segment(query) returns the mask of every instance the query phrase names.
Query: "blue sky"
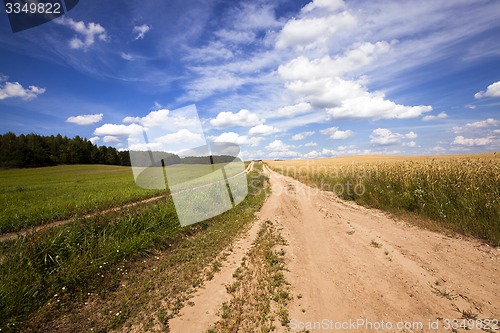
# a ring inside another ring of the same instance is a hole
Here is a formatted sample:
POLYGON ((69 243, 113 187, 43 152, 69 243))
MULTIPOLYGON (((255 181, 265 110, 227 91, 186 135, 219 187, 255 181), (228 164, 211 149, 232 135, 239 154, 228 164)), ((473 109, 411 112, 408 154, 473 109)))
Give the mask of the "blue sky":
POLYGON ((0 132, 77 135, 120 149, 128 149, 128 136, 161 123, 170 123, 162 138, 172 144, 197 145, 205 140, 234 142, 240 145, 243 158, 311 158, 366 154, 417 155, 500 151, 500 1, 349 1, 333 0, 297 1, 83 1, 62 18, 22 32, 12 33, 5 11, 0 16, 0 132), (195 104, 202 124, 191 125, 176 121, 176 109, 195 104))

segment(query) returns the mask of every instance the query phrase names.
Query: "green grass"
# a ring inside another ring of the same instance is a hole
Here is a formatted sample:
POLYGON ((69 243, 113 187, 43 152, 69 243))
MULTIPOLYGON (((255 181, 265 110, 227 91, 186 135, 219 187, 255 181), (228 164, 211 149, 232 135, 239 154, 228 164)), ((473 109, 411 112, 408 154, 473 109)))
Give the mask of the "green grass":
POLYGON ((165 193, 165 191, 142 189, 135 184, 131 168, 129 167, 98 165, 72 165, 40 168, 0 170, 0 233, 13 232, 30 226, 41 225, 46 223, 116 206, 129 202, 165 193))
POLYGON ((221 319, 212 325, 208 332, 274 332, 276 320, 284 327, 288 326, 290 320, 288 309, 288 303, 292 298, 289 285, 285 278, 284 272, 286 271, 283 247, 286 243, 276 226, 270 220, 263 222, 252 247, 243 260, 242 264, 233 275, 235 281, 225 287, 231 295, 231 299, 223 304, 219 311, 221 319))
MULTIPOLYGON (((179 310, 185 291, 201 283, 204 267, 213 266, 218 254, 230 245, 235 236, 254 218, 254 212, 260 208, 267 194, 263 190, 265 179, 259 172, 253 172, 248 175, 251 185, 248 197, 234 209, 207 221, 184 228, 180 228, 172 201, 168 200, 140 205, 88 218, 77 219, 63 226, 32 235, 24 236, 4 244, 2 250, 4 256, 0 264, 0 329, 5 332, 52 330, 57 323, 59 331, 87 331, 92 327, 99 327, 98 331, 104 331, 124 325, 129 317, 137 316, 153 300, 168 300, 171 307, 155 314, 154 320, 164 322, 179 310), (119 292, 118 286, 127 272, 131 272, 132 284, 126 291, 133 295, 113 294, 119 292), (97 294, 99 305, 87 312, 81 304, 92 296, 97 294), (149 276, 138 268, 143 261, 147 266, 153 262, 159 269, 149 276), (165 258, 161 263, 155 257, 158 253, 165 258), (88 317, 95 317, 89 322, 88 317), (128 297, 134 300, 127 302, 128 297)), ((156 309, 147 312, 150 314, 160 310, 156 309)))
POLYGON ((269 162, 274 170, 293 177, 323 189, 334 192, 343 199, 353 200, 360 204, 385 210, 397 214, 406 214, 428 218, 441 226, 459 233, 474 236, 487 241, 494 245, 500 245, 500 154, 484 154, 447 157, 403 157, 398 160, 363 161, 363 157, 353 157, 351 164, 344 160, 336 164, 336 159, 320 161, 318 165, 311 164, 306 166, 306 162, 301 166, 300 161, 291 166, 284 162, 269 162))

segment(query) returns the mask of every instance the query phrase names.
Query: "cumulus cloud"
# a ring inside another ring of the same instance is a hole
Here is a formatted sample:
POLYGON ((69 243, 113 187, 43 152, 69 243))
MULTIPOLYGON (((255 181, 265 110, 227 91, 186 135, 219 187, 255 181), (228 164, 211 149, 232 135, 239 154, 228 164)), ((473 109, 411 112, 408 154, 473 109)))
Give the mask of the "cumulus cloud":
POLYGON ((357 48, 349 51, 343 56, 332 59, 328 56, 313 61, 301 56, 284 65, 279 66, 278 73, 285 82, 285 86, 290 93, 300 99, 307 99, 312 106, 319 108, 325 108, 332 119, 359 118, 389 119, 393 118, 402 119, 418 117, 424 113, 432 111, 432 107, 423 105, 415 106, 407 106, 398 104, 386 98, 384 93, 380 91, 371 92, 365 87, 363 78, 356 80, 344 80, 341 75, 363 67, 372 61, 377 53, 384 52, 390 47, 387 43, 376 44, 364 43, 357 48))
POLYGON ((152 28, 150 25, 146 24, 141 24, 143 25, 134 26, 133 31, 134 34, 136 34, 135 39, 135 40, 142 39, 143 39, 146 33, 152 28))
POLYGON ((496 127, 500 126, 500 120, 497 120, 493 118, 489 118, 485 120, 468 123, 467 123, 463 126, 457 126, 453 127, 453 129, 456 133, 464 131, 473 131, 478 129, 482 129, 492 127, 496 127))
POLYGON ((72 116, 66 119, 66 122, 73 123, 79 125, 88 125, 96 123, 101 121, 103 117, 102 113, 98 114, 90 114, 84 115, 72 116))
POLYGON ((174 133, 173 133, 158 137, 154 141, 155 143, 170 144, 191 144, 195 146, 199 144, 203 144, 205 141, 201 134, 197 133, 193 133, 186 129, 182 129, 174 133))
POLYGON ((265 136, 281 132, 281 130, 273 126, 263 124, 259 124, 259 125, 252 127, 249 131, 249 135, 265 136))
POLYGON ((413 132, 410 132, 406 134, 394 133, 390 130, 385 128, 378 128, 374 130, 370 136, 370 140, 371 144, 383 146, 390 145, 398 144, 402 143, 402 139, 415 139, 417 136, 417 134, 413 132))
POLYGON ((136 117, 128 116, 121 120, 125 123, 133 123, 140 124, 146 127, 155 127, 160 126, 168 122, 173 120, 169 118, 170 110, 166 109, 160 109, 158 110, 152 111, 144 117, 136 117))
POLYGON ((486 97, 500 97, 500 81, 496 81, 498 82, 493 83, 487 87, 486 91, 481 91, 475 94, 474 96, 477 100, 478 99, 486 97))
POLYGON ((298 114, 306 113, 312 109, 311 105, 308 103, 303 102, 294 105, 282 107, 283 108, 278 109, 277 113, 281 116, 292 117, 298 114))
POLYGON ((93 144, 96 144, 99 140, 100 142, 100 137, 96 136, 92 137, 88 140, 93 144))
MULTIPOLYGON (((0 100, 11 98, 20 98, 24 100, 31 100, 35 99, 38 95, 43 94, 47 89, 31 85, 27 88, 24 88, 20 83, 16 82, 7 82, 3 85, 0 85, 0 100)), ((4 76, 0 82, 5 80, 8 78, 4 76)))
POLYGON ((107 135, 108 136, 104 136, 103 141, 106 143, 117 143, 121 142, 120 138, 119 138, 115 136, 107 135))
POLYGON ((316 150, 311 151, 308 153, 304 154, 304 158, 309 159, 311 159, 323 157, 332 157, 338 154, 337 153, 335 150, 333 150, 324 148, 320 151, 316 151, 316 150))
POLYGON ((309 142, 304 145, 306 147, 312 147, 317 146, 317 143, 315 142, 309 142))
POLYGON ((454 145, 460 145, 469 147, 486 146, 494 143, 496 138, 492 137, 474 138, 466 138, 463 136, 456 136, 453 142, 451 143, 454 145))
POLYGON ((293 19, 288 21, 280 32, 276 44, 277 49, 282 49, 290 47, 300 50, 306 48, 312 48, 327 42, 327 37, 336 33, 342 30, 348 29, 356 25, 356 19, 349 13, 345 11, 344 12, 333 14, 328 16, 305 18, 293 19))
POLYGON ((293 148, 292 146, 285 143, 281 140, 274 140, 274 141, 267 145, 266 148, 267 150, 274 151, 287 151, 292 148, 293 148))
POLYGON ((347 51, 345 54, 331 58, 329 54, 318 59, 310 60, 303 56, 299 56, 288 63, 279 67, 279 74, 286 80, 306 80, 340 76, 344 74, 361 68, 371 63, 376 59, 378 55, 389 52, 391 45, 385 41, 373 43, 365 42, 347 51))
POLYGON ((444 112, 442 112, 437 115, 428 115, 423 117, 422 120, 425 121, 430 121, 434 120, 447 118, 449 116, 444 112))
POLYGON ((63 16, 53 22, 69 27, 81 36, 70 39, 69 44, 70 48, 75 49, 85 49, 89 47, 94 44, 96 39, 103 41, 107 41, 109 38, 107 34, 106 29, 99 24, 98 23, 90 22, 86 24, 82 21, 75 21, 71 18, 67 18, 63 16))
POLYGON ((259 119, 259 117, 255 114, 245 109, 241 109, 238 113, 226 112, 222 112, 217 115, 215 119, 210 120, 210 124, 215 127, 220 129, 221 128, 225 128, 235 126, 241 126, 246 127, 255 126, 263 123, 263 120, 259 119))
POLYGON ((342 131, 341 129, 340 131, 338 127, 332 127, 320 131, 321 134, 328 135, 331 139, 336 140, 345 139, 351 137, 354 132, 350 130, 342 131))
POLYGON ((296 134, 292 136, 292 140, 297 141, 303 140, 304 139, 315 134, 315 132, 313 131, 306 131, 308 132, 303 132, 296 134))
POLYGON ((139 125, 135 124, 125 125, 119 124, 121 125, 113 124, 105 124, 95 129, 94 135, 99 136, 107 136, 105 135, 111 136, 126 137, 136 133, 140 133, 143 131, 143 127, 139 125))
POLYGON ((234 132, 225 132, 217 136, 215 136, 208 138, 215 142, 225 142, 234 143, 240 145, 246 145, 250 146, 255 147, 259 145, 262 139, 261 137, 251 137, 244 135, 240 135, 234 132))

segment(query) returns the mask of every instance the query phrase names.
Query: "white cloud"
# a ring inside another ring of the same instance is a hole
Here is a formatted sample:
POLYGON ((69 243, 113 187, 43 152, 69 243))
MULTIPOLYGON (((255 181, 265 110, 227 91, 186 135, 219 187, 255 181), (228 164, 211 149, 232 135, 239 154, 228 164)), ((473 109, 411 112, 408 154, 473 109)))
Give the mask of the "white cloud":
POLYGON ((122 122, 127 123, 140 123, 141 119, 141 117, 134 117, 128 116, 124 118, 123 117, 122 122))
POLYGON ((473 138, 466 138, 462 136, 456 136, 452 144, 456 145, 469 146, 467 147, 480 146, 486 146, 494 143, 495 142, 494 137, 473 138))
POLYGON ((103 117, 102 113, 98 114, 92 114, 84 115, 72 116, 68 118, 67 118, 66 122, 73 123, 79 125, 88 125, 96 123, 101 121, 103 117))
POLYGON ((471 123, 467 123, 465 126, 468 128, 480 128, 493 127, 500 126, 500 120, 497 120, 492 118, 488 118, 488 119, 481 121, 473 122, 471 123))
POLYGON ((356 25, 356 19, 349 13, 345 11, 344 12, 328 16, 297 19, 292 19, 287 22, 280 33, 275 46, 279 49, 290 47, 300 50, 306 48, 314 48, 326 43, 328 39, 328 37, 342 30, 348 29, 356 25))
POLYGON ((100 137, 96 136, 92 137, 88 140, 93 144, 96 144, 99 140, 100 142, 100 137))
POLYGON ((168 121, 170 111, 167 109, 159 109, 161 110, 152 111, 147 115, 144 117, 142 117, 140 122, 143 126, 150 127, 160 126, 168 121))
POLYGON ((448 117, 448 115, 444 112, 442 112, 437 115, 428 115, 423 117, 422 120, 425 121, 430 121, 438 119, 443 119, 448 117))
POLYGON ((345 139, 351 137, 354 132, 350 130, 342 131, 341 129, 340 131, 338 127, 332 127, 320 131, 321 134, 328 135, 331 139, 336 140, 345 139))
POLYGON ((168 122, 172 122, 173 120, 169 118, 170 110, 166 109, 161 109, 152 111, 143 117, 135 117, 127 116, 121 120, 125 123, 134 123, 141 124, 146 127, 155 127, 160 126, 168 122))
POLYGON ((274 151, 287 151, 293 147, 287 144, 280 140, 274 140, 274 141, 267 145, 266 148, 267 150, 274 151))
POLYGON ((417 138, 417 134, 412 131, 404 135, 404 137, 409 139, 413 139, 417 138))
POLYGON ((281 77, 286 80, 305 80, 318 79, 330 77, 337 77, 361 68, 372 63, 379 55, 389 52, 391 45, 386 42, 371 43, 367 42, 358 45, 341 56, 337 56, 332 59, 330 55, 326 55, 319 59, 310 60, 303 56, 299 56, 288 63, 279 67, 278 71, 281 77))
POLYGON ((277 111, 280 116, 292 117, 298 114, 306 113, 312 109, 311 105, 308 103, 303 102, 294 105, 282 107, 277 111))
POLYGON ((255 126, 263 123, 263 120, 259 119, 257 115, 245 109, 241 109, 238 113, 226 112, 222 112, 217 115, 215 119, 210 120, 210 124, 215 127, 220 129, 221 128, 225 128, 235 126, 241 126, 246 127, 255 126))
POLYGON ((474 96, 477 100, 478 99, 486 97, 500 97, 500 81, 498 81, 488 86, 486 91, 481 91, 475 94, 474 96))
POLYGON ((297 141, 303 140, 304 139, 315 134, 315 132, 313 131, 306 131, 308 132, 303 132, 296 134, 292 136, 292 140, 297 141))
POLYGON ((333 150, 324 148, 320 151, 318 151, 314 150, 308 153, 304 154, 304 158, 311 159, 323 157, 332 157, 338 154, 337 153, 335 150, 333 150))
POLYGON ((405 146, 413 148, 418 146, 417 145, 415 141, 411 141, 409 142, 404 144, 405 146))
POLYGON ((74 31, 81 35, 81 38, 75 37, 70 40, 69 44, 72 49, 85 49, 89 47, 95 43, 96 38, 102 41, 107 41, 109 38, 107 34, 106 29, 99 24, 92 22, 86 24, 82 21, 75 21, 71 18, 67 18, 63 16, 53 22, 64 25, 70 28, 74 31))
POLYGON ((240 31, 234 30, 222 29, 215 32, 216 36, 225 41, 238 44, 247 44, 255 40, 256 36, 254 35, 256 34, 251 31, 240 31))
POLYGON ((173 133, 158 137, 154 141, 155 143, 170 144, 191 144, 195 146, 199 144, 203 144, 205 141, 201 134, 197 133, 193 133, 186 129, 182 129, 174 133, 173 133))
POLYGON ((470 123, 466 123, 465 126, 457 126, 453 127, 453 130, 457 133, 463 131, 473 131, 479 129, 491 127, 496 127, 500 126, 500 120, 497 120, 492 118, 488 118, 488 119, 480 121, 478 121, 470 123))
POLYGON ((107 136, 105 135, 113 136, 117 136, 126 137, 132 134, 139 133, 143 132, 143 127, 137 124, 123 125, 109 124, 105 124, 95 129, 94 135, 99 136, 107 136))
POLYGON ((106 143, 117 143, 121 142, 120 138, 119 138, 115 136, 114 136, 106 135, 108 136, 104 136, 103 141, 106 143))
POLYGON ((249 135, 265 136, 281 132, 281 130, 273 126, 263 124, 259 124, 259 125, 252 127, 249 131, 249 135))
MULTIPOLYGON (((370 140, 371 144, 376 145, 380 145, 382 146, 387 145, 400 144, 403 139, 413 139, 418 136, 414 132, 410 132, 406 134, 394 133, 388 129, 384 128, 378 128, 374 130, 370 136, 370 140)), ((408 145, 408 143, 405 144, 408 145)))
POLYGON ((302 157, 302 154, 298 152, 294 151, 272 151, 267 154, 269 158, 277 159, 280 158, 298 158, 302 157))
POLYGON ((208 138, 215 142, 225 142, 234 143, 240 145, 246 145, 254 147, 258 146, 262 140, 262 138, 260 137, 251 137, 244 135, 240 135, 234 132, 225 132, 217 136, 208 138))
POLYGON ((143 39, 146 33, 152 28, 150 25, 146 24, 141 24, 143 25, 135 26, 134 25, 133 32, 135 35, 136 33, 135 40, 142 39, 143 39))
MULTIPOLYGON (((398 104, 386 98, 384 93, 380 91, 369 92, 363 83, 363 78, 357 81, 345 80, 337 76, 331 77, 322 77, 324 72, 329 70, 318 68, 317 70, 307 69, 292 70, 290 73, 285 67, 280 66, 279 73, 286 81, 285 86, 290 93, 300 99, 307 99, 314 107, 321 108, 325 108, 330 116, 334 119, 358 118, 391 119, 391 118, 402 119, 420 117, 423 113, 432 111, 432 107, 423 105, 415 106, 407 106, 398 104)), ((307 61, 313 68, 316 65, 307 61)))
POLYGON ((472 104, 469 104, 465 105, 465 109, 466 108, 473 110, 476 109, 477 106, 472 104))
MULTIPOLYGON (((7 82, 2 86, 0 86, 0 100, 11 98, 20 98, 24 100, 30 100, 35 99, 39 95, 45 93, 46 89, 31 85, 27 88, 24 88, 20 83, 16 82, 7 82)), ((0 82, 6 80, 8 77, 3 76, 4 79, 0 80, 0 82)))
POLYGON ((344 9, 345 7, 343 0, 314 0, 303 7, 301 11, 304 13, 307 13, 313 11, 317 9, 324 10, 326 10, 334 12, 340 9, 344 9))
POLYGON ((306 147, 313 147, 317 146, 317 143, 313 142, 309 142, 304 145, 306 147))

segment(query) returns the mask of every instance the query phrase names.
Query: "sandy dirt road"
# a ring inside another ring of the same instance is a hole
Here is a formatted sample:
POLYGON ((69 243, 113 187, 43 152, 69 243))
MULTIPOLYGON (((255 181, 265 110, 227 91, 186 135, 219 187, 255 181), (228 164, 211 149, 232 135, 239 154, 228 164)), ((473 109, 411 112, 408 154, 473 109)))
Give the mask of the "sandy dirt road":
MULTIPOLYGON (((289 303, 290 324, 288 328, 278 326, 276 331, 347 332, 451 332, 454 324, 464 324, 462 317, 478 319, 469 322, 470 331, 488 331, 487 323, 491 323, 491 332, 500 331, 494 320, 500 319, 500 273, 499 269, 500 249, 490 247, 475 240, 455 238, 421 229, 396 220, 377 210, 368 209, 339 199, 330 193, 318 191, 288 177, 266 170, 270 178, 272 193, 259 214, 259 221, 270 220, 277 224, 288 243, 286 249, 287 277, 294 299, 289 303), (482 330, 474 328, 480 325, 479 319, 485 324, 482 330)), ((216 319, 216 309, 227 296, 220 295, 217 302, 204 302, 205 297, 215 293, 212 285, 197 292, 195 306, 188 309, 182 321, 186 324, 194 318, 205 318, 209 319, 190 332, 206 331, 208 322, 216 319)), ((223 268, 222 274, 213 278, 219 287, 231 282, 232 276, 223 268)), ((189 328, 185 325, 176 325, 174 320, 171 332, 181 332, 189 328)), ((252 243, 246 241, 235 257, 239 259, 252 243)), ((457 332, 465 332, 463 328, 458 328, 457 332)))

